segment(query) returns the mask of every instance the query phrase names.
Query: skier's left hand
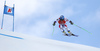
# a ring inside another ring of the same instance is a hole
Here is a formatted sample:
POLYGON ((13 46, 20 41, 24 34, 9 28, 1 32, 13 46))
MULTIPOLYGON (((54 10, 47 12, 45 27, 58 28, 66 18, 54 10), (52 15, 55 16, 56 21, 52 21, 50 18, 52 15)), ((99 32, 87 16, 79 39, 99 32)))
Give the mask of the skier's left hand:
POLYGON ((73 25, 73 22, 72 21, 68 21, 72 24, 70 25, 73 25))

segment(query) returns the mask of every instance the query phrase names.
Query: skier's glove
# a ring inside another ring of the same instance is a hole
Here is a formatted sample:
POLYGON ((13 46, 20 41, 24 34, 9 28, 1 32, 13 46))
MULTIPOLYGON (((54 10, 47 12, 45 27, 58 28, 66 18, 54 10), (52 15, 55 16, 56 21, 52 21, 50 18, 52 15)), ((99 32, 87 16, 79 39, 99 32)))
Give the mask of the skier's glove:
POLYGON ((53 26, 55 26, 56 21, 54 21, 53 26))
POLYGON ((53 23, 53 26, 55 26, 55 23, 53 23))
POLYGON ((73 22, 72 21, 68 21, 72 24, 70 25, 73 25, 73 22))

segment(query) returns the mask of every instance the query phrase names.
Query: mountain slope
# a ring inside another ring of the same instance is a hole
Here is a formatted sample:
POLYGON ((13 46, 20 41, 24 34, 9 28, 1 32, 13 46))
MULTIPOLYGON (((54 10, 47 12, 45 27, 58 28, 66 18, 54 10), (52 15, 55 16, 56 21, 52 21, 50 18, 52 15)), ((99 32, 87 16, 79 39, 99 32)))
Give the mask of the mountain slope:
POLYGON ((35 36, 31 36, 23 34, 12 32, 1 30, 0 31, 0 51, 100 51, 100 48, 97 48, 83 45, 70 43, 66 42, 59 41, 55 40, 48 39, 36 37, 35 36))

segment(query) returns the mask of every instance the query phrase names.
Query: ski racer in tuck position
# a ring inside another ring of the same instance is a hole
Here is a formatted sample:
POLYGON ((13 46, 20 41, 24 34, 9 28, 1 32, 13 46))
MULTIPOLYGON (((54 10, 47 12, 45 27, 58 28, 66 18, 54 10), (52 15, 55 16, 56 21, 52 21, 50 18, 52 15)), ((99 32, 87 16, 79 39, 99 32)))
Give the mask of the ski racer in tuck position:
POLYGON ((55 23, 58 22, 59 24, 59 26, 60 30, 65 34, 63 35, 70 36, 77 36, 73 34, 68 28, 66 24, 66 22, 72 23, 70 24, 73 25, 73 22, 68 20, 66 17, 65 19, 63 15, 61 15, 60 18, 58 18, 55 22, 54 20, 53 26, 55 26, 55 23), (67 30, 68 34, 65 32, 64 28, 67 30))

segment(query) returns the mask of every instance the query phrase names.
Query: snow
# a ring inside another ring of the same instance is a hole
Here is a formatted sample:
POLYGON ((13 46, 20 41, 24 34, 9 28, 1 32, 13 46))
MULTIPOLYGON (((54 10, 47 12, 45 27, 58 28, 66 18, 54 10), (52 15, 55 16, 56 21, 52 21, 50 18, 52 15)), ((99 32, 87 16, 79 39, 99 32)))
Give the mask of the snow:
POLYGON ((92 47, 84 45, 71 43, 65 42, 54 40, 42 38, 33 36, 25 35, 27 34, 22 34, 14 32, 7 31, 3 30, 0 30, 0 51, 100 51, 100 48, 92 47))

